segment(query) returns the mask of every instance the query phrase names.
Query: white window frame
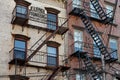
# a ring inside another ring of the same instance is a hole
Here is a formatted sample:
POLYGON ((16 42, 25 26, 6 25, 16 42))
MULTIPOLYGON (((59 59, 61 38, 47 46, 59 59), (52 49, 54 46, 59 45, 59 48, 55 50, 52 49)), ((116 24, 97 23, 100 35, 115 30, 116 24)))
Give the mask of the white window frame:
POLYGON ((75 42, 74 46, 75 52, 77 47, 79 50, 84 50, 82 49, 83 47, 82 46, 83 42, 82 44, 83 40, 83 31, 79 30, 76 30, 75 28, 74 33, 74 42, 75 42))

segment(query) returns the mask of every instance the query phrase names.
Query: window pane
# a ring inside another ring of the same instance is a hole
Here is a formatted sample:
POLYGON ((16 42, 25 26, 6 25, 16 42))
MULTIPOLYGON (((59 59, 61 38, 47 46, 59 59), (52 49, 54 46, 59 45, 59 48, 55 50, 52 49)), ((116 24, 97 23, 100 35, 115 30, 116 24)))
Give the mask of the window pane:
POLYGON ((21 59, 25 59, 25 50, 26 48, 25 43, 26 45, 25 41, 15 40, 14 51, 14 58, 21 59))
POLYGON ((49 66, 54 66, 58 63, 56 62, 57 60, 57 49, 53 47, 48 46, 47 51, 48 52, 47 63, 49 66))
POLYGON ((74 48, 75 51, 81 50, 80 51, 82 50, 82 46, 83 36, 83 32, 79 30, 74 30, 74 43, 75 41, 74 48))
POLYGON ((110 44, 111 51, 110 52, 112 52, 111 56, 114 58, 117 58, 117 52, 115 50, 117 50, 119 48, 117 47, 117 40, 116 39, 110 38, 109 44, 110 44), (115 52, 114 51, 115 51, 115 52))
POLYGON ((85 78, 85 74, 81 73, 82 74, 76 74, 76 80, 87 80, 85 78))
POLYGON ((101 57, 99 49, 96 44, 97 43, 93 42, 94 46, 93 48, 94 52, 94 57, 99 57, 100 58, 101 57))
POLYGON ((56 25, 57 27, 56 23, 57 25, 57 15, 49 13, 47 15, 47 20, 48 20, 47 24, 48 28, 52 30, 56 30, 56 25))
POLYGON ((81 6, 81 0, 73 0, 73 7, 75 7, 80 8, 81 6))
POLYGON ((22 14, 26 14, 27 12, 27 8, 23 6, 19 5, 17 5, 17 12, 22 14))
POLYGON ((106 12, 108 17, 112 17, 113 15, 113 6, 109 5, 106 5, 106 12))

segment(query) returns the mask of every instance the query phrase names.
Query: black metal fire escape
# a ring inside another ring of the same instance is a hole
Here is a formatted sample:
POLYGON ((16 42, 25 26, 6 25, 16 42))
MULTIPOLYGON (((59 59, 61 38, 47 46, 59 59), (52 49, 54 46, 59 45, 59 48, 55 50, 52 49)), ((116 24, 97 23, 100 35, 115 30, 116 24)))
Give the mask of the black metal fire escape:
MULTIPOLYGON (((103 43, 99 35, 95 29, 89 18, 85 12, 84 9, 82 9, 78 7, 74 7, 73 10, 68 14, 73 15, 75 15, 81 18, 82 21, 85 26, 86 31, 88 32, 96 44, 96 45, 99 49, 99 51, 100 51, 103 56, 104 54, 104 57, 105 61, 112 62, 117 60, 118 59, 113 59, 111 55, 108 51, 104 44, 103 43)), ((97 12, 99 16, 103 22, 104 23, 106 24, 113 20, 112 18, 107 17, 107 14, 106 14, 97 0, 90 0, 92 4, 97 12)), ((91 61, 87 55, 86 53, 84 56, 85 60, 84 58, 83 60, 85 64, 87 69, 93 78, 93 79, 97 80, 96 79, 98 76, 100 78, 99 74, 95 68, 91 61)))
MULTIPOLYGON (((80 55, 80 56, 83 60, 87 71, 91 74, 91 77, 95 80, 99 79, 102 80, 100 76, 100 71, 97 70, 95 65, 92 64, 94 63, 92 63, 90 58, 87 53, 86 51, 85 53, 80 55)), ((80 53, 79 52, 79 54, 80 54, 80 53)))
POLYGON ((83 9, 75 9, 74 12, 75 10, 75 14, 79 16, 83 22, 85 26, 86 31, 88 32, 96 44, 100 51, 102 55, 104 55, 105 60, 109 61, 110 59, 111 61, 111 57, 109 53, 103 43, 97 32, 91 22, 86 14, 83 9))
POLYGON ((108 17, 104 10, 103 9, 98 1, 99 0, 90 0, 91 3, 95 9, 99 16, 103 22, 104 23, 109 23, 113 20, 113 16, 112 18, 108 17))

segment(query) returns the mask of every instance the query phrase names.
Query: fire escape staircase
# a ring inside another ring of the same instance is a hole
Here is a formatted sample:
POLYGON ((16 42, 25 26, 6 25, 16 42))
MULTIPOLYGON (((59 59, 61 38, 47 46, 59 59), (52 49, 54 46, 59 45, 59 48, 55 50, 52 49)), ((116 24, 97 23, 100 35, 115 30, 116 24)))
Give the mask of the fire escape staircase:
POLYGON ((53 80, 54 77, 61 71, 62 67, 57 67, 48 78, 47 80, 53 80))
POLYGON ((91 3, 95 9, 102 21, 102 22, 107 24, 108 23, 112 21, 114 19, 107 16, 109 13, 107 15, 105 12, 98 1, 99 0, 90 0, 91 3))
MULTIPOLYGON (((87 52, 86 52, 82 54, 80 53, 78 53, 78 56, 79 54, 81 58, 82 58, 85 65, 86 69, 94 80, 98 80, 96 79, 100 78, 100 70, 99 72, 96 68, 97 67, 92 64, 94 63, 92 63, 90 58, 87 54, 87 52), (81 54, 82 55, 80 55, 80 54, 81 54)), ((101 80, 102 79, 100 79, 100 80, 101 80)))
POLYGON ((102 55, 104 55, 105 60, 107 61, 111 61, 114 59, 112 59, 110 54, 107 49, 104 45, 102 41, 97 32, 93 26, 87 15, 85 13, 83 9, 80 9, 76 11, 76 14, 80 16, 78 17, 80 17, 82 21, 85 26, 85 28, 92 38, 96 44, 100 51, 102 55))

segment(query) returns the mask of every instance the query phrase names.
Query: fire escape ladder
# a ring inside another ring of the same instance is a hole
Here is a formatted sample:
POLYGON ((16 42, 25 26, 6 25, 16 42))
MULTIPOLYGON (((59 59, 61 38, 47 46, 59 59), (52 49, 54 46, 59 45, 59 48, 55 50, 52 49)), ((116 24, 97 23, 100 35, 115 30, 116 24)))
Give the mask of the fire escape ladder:
MULTIPOLYGON (((87 52, 83 54, 82 54, 81 58, 82 57, 86 68, 89 73, 94 80, 96 80, 101 77, 100 76, 100 75, 96 68, 91 61, 91 60, 87 54, 87 52)), ((101 80, 102 79, 100 79, 100 80, 101 80)))
POLYGON ((62 67, 57 67, 52 73, 47 80, 53 80, 54 77, 61 71, 62 67))
POLYGON ((85 26, 85 28, 92 38, 96 44, 100 51, 103 56, 104 54, 105 60, 110 60, 111 58, 111 57, 103 43, 97 32, 93 26, 91 22, 85 13, 84 10, 81 9, 79 12, 80 12, 79 15, 85 26))
POLYGON ((90 0, 91 3, 95 9, 99 16, 103 21, 104 23, 108 23, 113 20, 113 19, 107 16, 107 15, 99 3, 98 0, 90 0))
POLYGON ((45 35, 41 36, 43 37, 41 38, 35 43, 36 44, 31 47, 35 47, 34 51, 32 51, 32 53, 27 57, 26 62, 27 63, 39 50, 48 42, 46 41, 50 41, 48 40, 53 37, 59 30, 59 29, 63 28, 61 27, 65 25, 64 24, 68 21, 69 17, 67 20, 62 23, 60 27, 59 27, 52 33, 46 38, 45 37, 45 41, 44 39, 41 43, 40 42, 45 35), (39 46, 36 47, 37 44, 39 46), (39 44, 38 44, 38 43, 39 43, 39 44))

